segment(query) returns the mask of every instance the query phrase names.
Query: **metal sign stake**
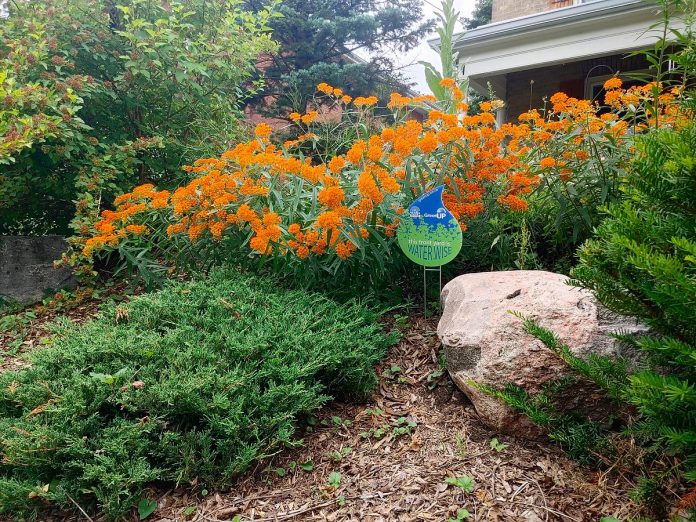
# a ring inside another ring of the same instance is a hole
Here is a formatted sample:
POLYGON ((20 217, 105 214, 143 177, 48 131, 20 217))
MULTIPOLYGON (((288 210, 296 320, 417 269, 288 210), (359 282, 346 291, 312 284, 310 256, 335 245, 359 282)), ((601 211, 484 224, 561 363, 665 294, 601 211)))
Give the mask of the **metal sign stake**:
POLYGON ((423 269, 423 280, 424 310, 424 318, 427 318, 427 271, 434 272, 438 272, 439 276, 439 294, 442 290, 442 265, 435 268, 428 268, 424 266, 423 269))

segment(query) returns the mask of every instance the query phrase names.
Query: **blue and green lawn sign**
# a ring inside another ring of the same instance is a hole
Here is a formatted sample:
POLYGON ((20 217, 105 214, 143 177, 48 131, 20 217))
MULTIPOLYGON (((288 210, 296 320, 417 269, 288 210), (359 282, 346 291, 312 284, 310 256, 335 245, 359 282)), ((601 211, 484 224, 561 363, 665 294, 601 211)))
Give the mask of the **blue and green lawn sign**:
POLYGON ((397 235, 398 244, 408 258, 412 261, 424 267, 423 277, 424 285, 424 315, 427 316, 427 305, 426 276, 428 271, 435 271, 439 272, 440 291, 442 286, 441 266, 455 259, 462 247, 462 232, 458 221, 445 206, 442 197, 445 185, 441 185, 418 197, 408 208, 406 213, 400 219, 397 235))
POLYGON ((462 246, 462 232, 457 220, 445 206, 442 199, 444 185, 441 185, 417 198, 408 208, 406 214, 401 217, 397 233, 397 239, 400 247, 409 259, 416 263, 426 267, 439 267, 455 259, 462 246))

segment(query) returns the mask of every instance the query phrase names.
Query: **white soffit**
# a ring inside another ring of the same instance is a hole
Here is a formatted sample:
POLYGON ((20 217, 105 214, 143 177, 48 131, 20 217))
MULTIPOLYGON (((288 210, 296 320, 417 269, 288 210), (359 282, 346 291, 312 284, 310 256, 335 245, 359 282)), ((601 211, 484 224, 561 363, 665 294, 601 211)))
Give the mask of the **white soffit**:
MULTIPOLYGON (((557 64, 649 47, 653 45, 661 32, 647 29, 661 19, 655 5, 637 0, 601 0, 588 3, 479 27, 464 34, 456 46, 466 76, 473 79, 515 71, 557 64)), ((683 23, 677 20, 672 26, 679 28, 683 27, 683 23)), ((435 40, 429 43, 436 48, 439 42, 435 40)))

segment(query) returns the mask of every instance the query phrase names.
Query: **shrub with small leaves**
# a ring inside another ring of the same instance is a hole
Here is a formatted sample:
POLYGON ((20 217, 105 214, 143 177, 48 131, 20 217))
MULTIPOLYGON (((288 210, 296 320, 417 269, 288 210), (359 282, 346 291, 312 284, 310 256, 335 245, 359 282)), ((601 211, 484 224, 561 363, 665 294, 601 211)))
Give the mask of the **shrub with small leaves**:
POLYGON ((696 374, 694 362, 696 358, 696 200, 696 125, 690 124, 680 129, 655 131, 638 140, 637 157, 627 178, 627 201, 606 208, 607 217, 597 230, 596 238, 586 243, 579 253, 581 262, 573 274, 577 284, 592 289, 603 304, 614 311, 638 317, 654 330, 656 335, 633 340, 633 344, 649 356, 649 368, 629 376, 625 393, 626 399, 637 407, 642 419, 638 430, 644 438, 656 441, 672 453, 685 457, 689 479, 696 479, 696 374))
MULTIPOLYGON (((374 370, 392 337, 384 332, 377 312, 358 302, 337 303, 320 295, 277 288, 272 282, 217 270, 206 281, 172 284, 159 292, 135 298, 117 321, 115 307, 105 309, 99 318, 80 327, 68 327, 52 346, 33 352, 30 368, 0 374, 0 514, 31 514, 51 503, 66 509, 74 509, 70 496, 89 512, 102 511, 108 519, 116 519, 135 506, 152 507, 142 501, 142 489, 151 481, 219 487, 246 470, 252 463, 295 443, 294 435, 297 423, 334 397, 348 398, 367 394, 378 382, 374 370)), ((302 469, 312 469, 312 462, 301 464, 302 469)))

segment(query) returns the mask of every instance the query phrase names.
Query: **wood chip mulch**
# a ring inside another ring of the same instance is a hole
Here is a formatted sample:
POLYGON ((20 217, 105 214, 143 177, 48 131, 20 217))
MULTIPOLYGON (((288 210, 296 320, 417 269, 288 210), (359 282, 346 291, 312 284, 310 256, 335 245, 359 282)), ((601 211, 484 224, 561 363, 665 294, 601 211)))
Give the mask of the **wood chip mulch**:
POLYGON ((56 302, 51 306, 40 304, 28 307, 19 312, 6 315, 18 317, 11 323, 6 319, 7 324, 6 328, 0 328, 0 371, 20 369, 28 365, 25 354, 50 342, 53 335, 51 326, 57 319, 67 319, 75 323, 81 323, 95 317, 106 300, 116 297, 122 301, 127 302, 132 295, 142 292, 141 288, 136 288, 134 292, 126 292, 127 284, 120 284, 100 292, 99 298, 93 298, 91 292, 84 290, 75 291, 76 295, 63 302, 56 302))
POLYGON ((485 428, 464 396, 454 389, 446 375, 437 380, 439 342, 434 332, 436 321, 417 319, 380 368, 380 388, 368 404, 332 404, 323 409, 315 427, 304 436, 304 446, 284 452, 240 479, 231 490, 200 496, 200 488, 150 492, 158 498, 158 509, 149 520, 210 522, 229 521, 264 522, 294 520, 339 521, 456 521, 458 510, 466 509, 472 521, 596 521, 606 515, 625 520, 639 516, 642 510, 626 496, 631 486, 620 474, 602 473, 579 466, 554 445, 501 436, 485 428), (469 494, 446 479, 473 477, 473 489, 469 494), (493 437, 506 446, 497 451, 490 446, 493 437))

